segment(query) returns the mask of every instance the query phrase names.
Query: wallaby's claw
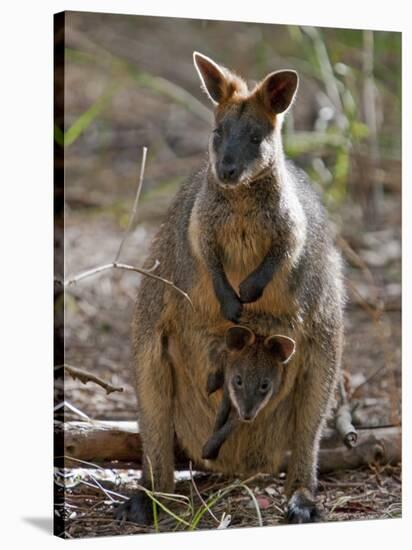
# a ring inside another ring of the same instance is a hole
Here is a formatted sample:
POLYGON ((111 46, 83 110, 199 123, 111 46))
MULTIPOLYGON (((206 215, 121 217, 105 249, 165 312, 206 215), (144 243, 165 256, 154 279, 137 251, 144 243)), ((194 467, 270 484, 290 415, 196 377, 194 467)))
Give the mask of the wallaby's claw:
POLYGON ((304 490, 297 490, 292 496, 289 501, 286 515, 287 523, 294 524, 317 522, 321 521, 322 519, 321 515, 314 501, 308 496, 304 490))
POLYGON ((151 501, 149 497, 144 492, 140 492, 132 497, 127 501, 119 506, 114 510, 114 518, 121 524, 127 521, 142 525, 151 525, 153 522, 153 515, 151 501))

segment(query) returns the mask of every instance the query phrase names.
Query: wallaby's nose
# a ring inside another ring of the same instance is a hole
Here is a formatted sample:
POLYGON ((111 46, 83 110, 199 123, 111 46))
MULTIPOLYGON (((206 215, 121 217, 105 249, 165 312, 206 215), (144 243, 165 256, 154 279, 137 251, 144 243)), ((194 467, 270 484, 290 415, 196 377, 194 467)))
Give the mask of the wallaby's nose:
POLYGON ((228 181, 233 180, 236 172, 234 165, 233 165, 223 168, 222 173, 223 179, 228 181))
POLYGON ((235 162, 230 159, 223 159, 221 163, 220 170, 220 176, 223 181, 228 182, 232 182, 236 180, 237 176, 237 170, 235 162))

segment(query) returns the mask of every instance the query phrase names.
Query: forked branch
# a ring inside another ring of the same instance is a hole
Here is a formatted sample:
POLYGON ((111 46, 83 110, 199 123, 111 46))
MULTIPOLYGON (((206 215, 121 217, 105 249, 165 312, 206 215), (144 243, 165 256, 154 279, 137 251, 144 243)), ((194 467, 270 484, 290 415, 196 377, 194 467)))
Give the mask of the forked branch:
POLYGON ((138 204, 143 183, 147 154, 147 148, 143 147, 142 157, 139 181, 131 214, 129 220, 127 228, 124 234, 113 262, 96 267, 73 276, 64 281, 63 286, 66 288, 84 279, 111 269, 118 269, 132 271, 159 281, 169 286, 182 295, 190 304, 193 308, 193 304, 188 294, 177 286, 171 281, 153 273, 161 263, 157 259, 152 268, 146 269, 122 263, 118 261, 120 257, 124 244, 131 231, 136 219, 137 215, 138 204))

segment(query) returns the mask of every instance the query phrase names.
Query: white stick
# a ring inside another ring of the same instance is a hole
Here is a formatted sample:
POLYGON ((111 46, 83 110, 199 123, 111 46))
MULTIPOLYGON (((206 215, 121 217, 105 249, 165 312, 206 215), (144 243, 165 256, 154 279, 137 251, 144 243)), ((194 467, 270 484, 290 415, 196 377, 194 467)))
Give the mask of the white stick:
POLYGON ((134 202, 131 214, 129 218, 128 226, 121 242, 117 253, 114 262, 117 263, 120 257, 123 246, 130 232, 135 220, 137 213, 137 208, 143 184, 147 153, 147 147, 143 147, 140 175, 138 185, 134 202))

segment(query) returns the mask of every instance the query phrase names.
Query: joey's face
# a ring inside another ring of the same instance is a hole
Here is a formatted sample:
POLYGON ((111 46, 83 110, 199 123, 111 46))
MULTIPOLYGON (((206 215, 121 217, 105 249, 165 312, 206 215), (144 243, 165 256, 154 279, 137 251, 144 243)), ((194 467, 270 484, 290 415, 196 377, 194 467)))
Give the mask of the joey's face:
POLYGON ((247 358, 243 358, 233 364, 229 370, 229 393, 233 404, 237 410, 241 420, 245 422, 252 422, 258 414, 278 391, 280 386, 282 370, 282 367, 274 360, 267 359, 263 364, 254 358, 252 361, 247 358))
POLYGON ((235 325, 227 329, 225 336, 226 348, 228 352, 225 379, 232 404, 236 409, 241 420, 247 422, 253 421, 262 409, 279 390, 282 382, 283 368, 294 354, 295 348, 295 341, 289 337, 281 335, 271 335, 267 337, 257 336, 247 326, 235 325))
POLYGON ((275 149, 275 132, 272 123, 266 118, 255 113, 253 105, 245 101, 238 104, 231 105, 223 112, 216 115, 215 127, 211 135, 209 146, 209 156, 212 170, 218 184, 226 188, 233 188, 240 184, 248 185, 270 168, 273 162, 275 149))

